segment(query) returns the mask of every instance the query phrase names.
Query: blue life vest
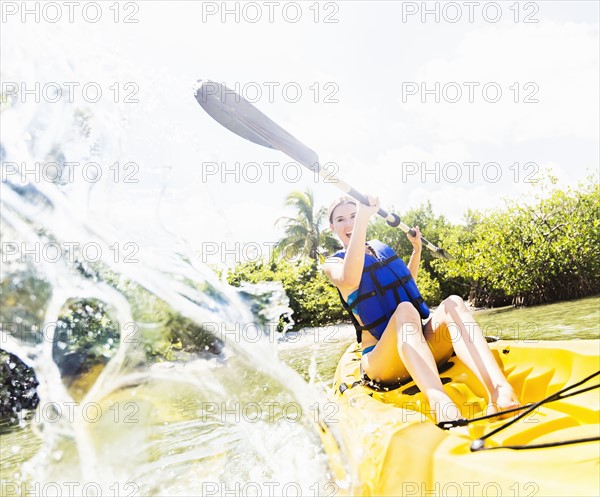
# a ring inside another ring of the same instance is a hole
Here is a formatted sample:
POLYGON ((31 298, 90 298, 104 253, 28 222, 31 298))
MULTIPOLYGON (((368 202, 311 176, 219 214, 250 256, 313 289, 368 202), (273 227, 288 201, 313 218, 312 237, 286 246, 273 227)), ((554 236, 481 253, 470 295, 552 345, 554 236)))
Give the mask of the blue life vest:
MULTIPOLYGON (((357 342, 362 342, 362 331, 367 330, 379 340, 399 303, 404 302, 411 302, 419 313, 422 319, 428 318, 430 313, 429 308, 422 298, 408 267, 392 248, 377 240, 366 243, 368 247, 375 253, 376 257, 365 253, 364 268, 358 290, 358 297, 347 305, 340 293, 340 297, 344 306, 349 313, 357 331, 357 342), (360 325, 352 313, 355 308, 364 325, 360 325)), ((343 250, 332 255, 344 259, 347 251, 343 250)))

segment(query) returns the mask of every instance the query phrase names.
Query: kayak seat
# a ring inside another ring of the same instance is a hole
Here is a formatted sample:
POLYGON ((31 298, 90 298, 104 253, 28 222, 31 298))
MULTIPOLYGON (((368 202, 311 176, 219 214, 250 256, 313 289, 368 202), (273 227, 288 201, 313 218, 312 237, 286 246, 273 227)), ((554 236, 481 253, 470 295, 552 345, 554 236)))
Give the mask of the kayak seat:
MULTIPOLYGON (((363 385, 378 392, 386 392, 395 390, 414 381, 410 376, 397 382, 381 383, 371 379, 367 375, 363 374, 363 385)), ((455 364, 451 361, 448 361, 438 367, 438 371, 440 374, 450 369, 455 364)), ((407 395, 413 395, 420 392, 419 388, 415 385, 401 392, 407 395)), ((442 383, 443 385, 452 381, 453 379, 441 377, 442 383)))

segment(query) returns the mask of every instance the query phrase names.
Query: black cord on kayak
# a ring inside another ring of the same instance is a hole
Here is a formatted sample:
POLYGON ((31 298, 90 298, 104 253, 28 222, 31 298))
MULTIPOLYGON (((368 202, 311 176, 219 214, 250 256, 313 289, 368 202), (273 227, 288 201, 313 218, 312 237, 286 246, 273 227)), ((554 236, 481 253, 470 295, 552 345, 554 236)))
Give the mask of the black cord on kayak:
POLYGON ((463 418, 459 418, 458 420, 446 421, 440 422, 436 424, 436 426, 444 430, 448 430, 455 427, 462 426, 466 426, 471 422, 474 420, 470 420, 463 418))
MULTIPOLYGON (((595 385, 564 395, 564 393, 588 381, 596 376, 600 375, 600 370, 595 373, 590 375, 582 380, 555 393, 536 403, 530 405, 530 407, 523 412, 507 422, 483 436, 473 441, 470 448, 472 452, 485 450, 485 440, 510 426, 527 415, 540 406, 549 402, 562 399, 600 387, 600 385, 595 385)), ((534 445, 518 446, 522 448, 528 447, 533 448, 538 448, 534 445)), ((501 446, 497 448, 513 448, 517 446, 501 446)), ((582 441, 592 441, 596 439, 579 439, 582 441)), ((575 441, 565 441, 569 443, 579 443, 577 440, 575 441)), ((504 414, 509 410, 498 413, 499 415, 504 414)), ((538 446, 543 448, 543 443, 538 446)), ((561 444, 561 442, 555 442, 555 444, 561 444)))
POLYGON ((497 413, 486 415, 480 417, 469 419, 464 418, 460 418, 456 420, 452 420, 440 422, 435 425, 441 429, 448 430, 452 428, 463 426, 466 426, 474 422, 488 419, 502 415, 508 414, 512 412, 516 412, 533 406, 533 403, 528 403, 528 404, 505 410, 497 413))
POLYGON ((514 408, 508 409, 491 414, 475 418, 469 420, 462 418, 458 420, 441 422, 436 425, 445 430, 460 426, 465 426, 471 423, 492 418, 527 409, 527 411, 522 413, 506 423, 484 436, 477 440, 483 441, 490 436, 499 432, 512 424, 516 421, 524 417, 538 407, 549 402, 566 398, 600 387, 600 385, 595 385, 563 395, 566 392, 588 381, 596 376, 600 375, 600 370, 595 373, 574 384, 563 389, 535 403, 529 403, 523 406, 519 406, 514 408))
POLYGON ((569 445, 589 442, 600 441, 600 437, 588 437, 590 438, 585 438, 566 440, 539 444, 519 445, 508 445, 489 447, 485 447, 482 440, 480 445, 475 443, 480 441, 480 439, 474 440, 471 445, 471 451, 473 452, 485 450, 503 449, 522 450, 545 448, 569 445))
POLYGON ((461 418, 457 420, 441 422, 436 425, 443 429, 449 429, 460 426, 465 426, 471 423, 496 417, 529 408, 533 405, 533 403, 529 403, 524 405, 504 410, 497 413, 490 414, 475 418, 469 419, 461 418))

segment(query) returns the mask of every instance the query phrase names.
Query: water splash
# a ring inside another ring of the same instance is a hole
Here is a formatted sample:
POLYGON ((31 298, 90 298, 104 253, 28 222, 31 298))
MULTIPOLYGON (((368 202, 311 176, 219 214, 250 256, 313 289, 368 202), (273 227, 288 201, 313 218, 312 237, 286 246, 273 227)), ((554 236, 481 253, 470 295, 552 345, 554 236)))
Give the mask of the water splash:
MULTIPOLYGON (((292 485, 309 494, 334 479, 318 433, 315 402, 325 402, 296 375, 278 361, 271 331, 249 341, 241 330, 249 323, 275 323, 286 310, 272 290, 243 287, 242 294, 222 284, 208 268, 199 263, 184 242, 168 233, 159 215, 165 165, 155 166, 144 172, 152 179, 141 186, 115 185, 109 169, 122 155, 121 131, 127 129, 128 114, 110 104, 80 105, 61 98, 57 103, 25 101, 20 93, 2 96, 2 137, 1 230, 2 348, 16 355, 34 368, 40 381, 40 403, 33 423, 43 442, 41 450, 8 479, 30 486, 56 484, 65 489, 70 482, 79 482, 73 494, 88 491, 105 494, 137 492, 142 495, 189 495, 257 488, 275 495, 292 485), (77 350, 82 341, 63 332, 77 328, 75 319, 84 320, 81 326, 96 326, 102 336, 89 338, 94 344, 103 339, 103 359, 77 350), (96 177, 70 176, 68 164, 87 164, 92 162, 99 166, 96 177), (141 220, 117 214, 125 199, 152 207, 134 207, 130 213, 146 213, 141 220), (76 369, 68 368, 57 349, 76 353, 76 369), (57 175, 49 180, 43 169, 50 162, 57 164, 57 175), (254 316, 246 298, 250 295, 259 312, 254 316), (85 251, 95 248, 94 258, 85 251)), ((34 41, 25 43, 23 33, 13 39, 3 37, 2 81, 43 81, 46 73, 60 76, 60 81, 80 81, 92 58, 111 75, 113 58, 102 44, 83 61, 66 41, 36 25, 34 41), (48 46, 65 61, 57 67, 48 46)), ((142 104, 135 112, 149 112, 142 104)))

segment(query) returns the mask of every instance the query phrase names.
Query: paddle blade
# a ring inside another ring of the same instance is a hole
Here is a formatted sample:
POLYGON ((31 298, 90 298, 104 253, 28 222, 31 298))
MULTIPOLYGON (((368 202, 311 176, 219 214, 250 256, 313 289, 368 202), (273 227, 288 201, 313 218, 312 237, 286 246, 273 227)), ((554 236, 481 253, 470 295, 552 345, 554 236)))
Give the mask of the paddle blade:
POLYGON ((319 167, 317 154, 278 125, 241 96, 224 85, 208 80, 199 80, 195 90, 195 98, 205 111, 215 120, 234 133, 250 141, 263 146, 281 151, 301 164, 318 173, 319 167))
MULTIPOLYGON (((200 81, 195 93, 195 97, 198 102, 211 117, 223 126, 238 135, 248 140, 263 146, 274 149, 275 147, 265 140, 244 123, 237 114, 241 114, 241 101, 242 97, 228 89, 223 85, 219 85, 211 81, 200 81), (238 99, 238 103, 234 104, 236 99, 238 99)), ((248 102, 244 100, 246 104, 250 105, 248 102)), ((249 120, 248 115, 245 120, 249 120)))

